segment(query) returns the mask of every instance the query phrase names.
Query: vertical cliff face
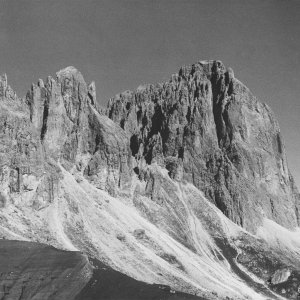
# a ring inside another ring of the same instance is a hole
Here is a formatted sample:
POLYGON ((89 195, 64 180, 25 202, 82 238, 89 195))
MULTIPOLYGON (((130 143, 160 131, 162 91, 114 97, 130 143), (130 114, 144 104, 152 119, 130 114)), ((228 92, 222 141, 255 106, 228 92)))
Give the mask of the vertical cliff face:
POLYGON ((94 84, 87 86, 80 72, 71 66, 57 73, 56 80, 49 76, 45 84, 41 79, 37 85, 33 84, 25 99, 18 98, 15 93, 7 83, 7 79, 5 75, 1 77, 0 86, 0 102, 1 110, 0 114, 1 142, 0 154, 1 158, 1 205, 5 207, 6 203, 17 202, 39 209, 50 204, 59 193, 61 174, 60 165, 71 172, 76 172, 85 177, 99 188, 108 191, 114 196, 119 188, 125 188, 130 178, 130 152, 129 143, 124 132, 120 131, 118 126, 108 119, 99 114, 96 103, 96 92, 94 84))
MULTIPOLYGON (((21 199, 20 194, 28 195, 39 186, 47 187, 48 181, 51 177, 51 167, 47 176, 42 177, 44 170, 44 155, 41 147, 39 134, 33 127, 29 118, 29 109, 24 100, 18 98, 7 83, 7 79, 5 75, 1 79, 0 84, 1 88, 0 101, 1 110, 0 115, 0 131, 1 145, 0 149, 1 165, 1 201, 3 206, 13 201, 17 202, 21 199)), ((36 197, 39 197, 39 190, 37 190, 36 197)))
POLYGON ((162 84, 141 86, 134 92, 127 91, 110 100, 106 114, 129 134, 131 150, 136 159, 137 164, 136 171, 142 170, 144 165, 156 162, 169 170, 170 176, 178 180, 183 179, 190 182, 203 191, 222 212, 236 223, 254 232, 264 216, 290 228, 299 225, 299 196, 288 169, 284 145, 278 124, 270 108, 256 99, 246 86, 236 79, 231 68, 226 69, 220 61, 202 61, 193 65, 182 67, 178 74, 172 75, 170 81, 162 84))

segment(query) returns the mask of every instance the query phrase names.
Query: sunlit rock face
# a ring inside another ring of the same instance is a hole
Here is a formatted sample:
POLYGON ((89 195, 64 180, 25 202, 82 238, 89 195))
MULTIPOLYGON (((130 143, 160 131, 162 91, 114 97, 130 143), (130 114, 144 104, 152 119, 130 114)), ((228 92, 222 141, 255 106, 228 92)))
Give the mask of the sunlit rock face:
POLYGON ((98 187, 115 195, 118 189, 125 187, 130 179, 130 152, 129 143, 124 132, 120 131, 112 121, 99 115, 96 104, 96 93, 94 84, 87 86, 80 72, 71 66, 57 73, 56 80, 49 76, 45 84, 41 79, 37 85, 33 84, 25 99, 19 99, 8 84, 6 75, 2 76, 0 83, 1 91, 0 112, 1 142, 0 152, 1 162, 1 206, 14 202, 21 202, 26 205, 39 209, 50 204, 54 198, 59 196, 59 181, 61 177, 61 172, 58 166, 60 164, 70 171, 75 170, 81 173, 98 187))
POLYGON ((206 196, 227 216, 236 223, 253 232, 260 226, 264 217, 272 219, 286 227, 293 228, 299 225, 299 195, 288 169, 284 145, 278 124, 270 108, 258 101, 245 85, 236 79, 231 68, 227 68, 219 61, 201 61, 195 64, 182 67, 177 74, 173 74, 169 81, 161 84, 140 86, 135 92, 124 92, 109 101, 107 115, 124 129, 129 134, 132 153, 136 158, 137 166, 156 162, 169 170, 171 177, 178 180, 184 179, 204 191, 206 196))

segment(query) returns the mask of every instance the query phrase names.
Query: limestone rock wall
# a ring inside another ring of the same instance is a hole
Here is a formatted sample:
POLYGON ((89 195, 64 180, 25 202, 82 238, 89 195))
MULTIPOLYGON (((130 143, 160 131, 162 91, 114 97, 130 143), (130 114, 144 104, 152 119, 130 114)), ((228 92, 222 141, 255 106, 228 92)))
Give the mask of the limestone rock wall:
POLYGON ((182 67, 177 74, 173 74, 169 81, 161 84, 140 86, 135 92, 127 91, 118 95, 108 103, 107 115, 127 132, 130 138, 131 151, 137 162, 136 172, 140 174, 144 164, 157 163, 167 168, 171 177, 179 180, 184 179, 202 190, 223 213, 236 223, 252 231, 258 227, 263 217, 267 217, 287 227, 296 227, 299 223, 299 196, 288 169, 284 145, 278 124, 270 108, 257 100, 247 87, 235 78, 233 70, 224 66, 221 61, 201 61, 195 64, 182 67))
POLYGON ((126 188, 130 179, 130 150, 126 135, 118 126, 106 117, 99 115, 96 99, 96 92, 94 84, 87 86, 80 72, 71 66, 58 72, 56 78, 48 77, 45 83, 40 79, 37 84, 33 84, 25 99, 18 98, 8 84, 6 75, 2 76, 0 82, 0 137, 1 141, 0 150, 0 165, 1 207, 10 202, 31 206, 36 209, 40 209, 48 205, 60 194, 60 180, 61 176, 60 165, 72 173, 78 173, 79 178, 84 175, 99 188, 108 191, 115 196, 120 188, 126 188))

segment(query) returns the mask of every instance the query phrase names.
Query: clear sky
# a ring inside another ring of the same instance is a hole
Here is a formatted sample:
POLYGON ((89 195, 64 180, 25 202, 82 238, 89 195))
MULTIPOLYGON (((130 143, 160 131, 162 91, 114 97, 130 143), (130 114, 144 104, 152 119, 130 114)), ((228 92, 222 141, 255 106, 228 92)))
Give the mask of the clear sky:
POLYGON ((222 60, 225 65, 233 68, 236 77, 245 83, 260 100, 269 104, 272 108, 279 121, 286 145, 290 168, 300 188, 300 96, 300 0, 219 0, 117 0, 67 0, 0 0, 0 73, 7 73, 10 85, 16 90, 19 96, 24 96, 31 83, 50 75, 71 64, 81 71, 88 82, 95 79, 98 99, 104 106, 110 97, 126 89, 134 89, 142 83, 153 83, 167 80, 171 74, 177 71, 181 65, 194 63, 199 60, 212 59, 222 60))

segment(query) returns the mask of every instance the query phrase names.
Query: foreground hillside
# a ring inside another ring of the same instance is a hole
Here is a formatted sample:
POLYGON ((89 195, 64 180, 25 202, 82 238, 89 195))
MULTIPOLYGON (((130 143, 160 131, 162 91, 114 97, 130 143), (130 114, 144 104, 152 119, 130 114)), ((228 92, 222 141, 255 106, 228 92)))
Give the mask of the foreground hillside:
POLYGON ((0 264, 1 268, 0 285, 0 295, 1 299, 12 300, 37 299, 35 300, 48 299, 71 299, 75 297, 87 283, 92 274, 92 269, 86 256, 82 255, 78 252, 71 252, 59 250, 45 245, 30 242, 16 241, 0 240, 0 264))
POLYGON ((180 300, 197 299, 201 300, 200 298, 178 292, 172 291, 168 286, 152 285, 137 281, 108 267, 96 260, 90 262, 86 255, 79 252, 74 252, 60 250, 41 244, 31 242, 0 240, 0 263, 1 267, 0 288, 0 295, 1 299, 12 300, 27 300, 55 299, 66 300, 72 299, 85 300, 106 300, 111 299, 115 300, 160 299, 175 299, 180 300))
MULTIPOLYGON (((56 78, 48 77, 45 83, 40 79, 37 85, 33 84, 25 99, 18 98, 3 75, 0 84, 0 156, 1 162, 0 183, 1 189, 0 234, 7 239, 33 241, 48 244, 62 249, 81 252, 115 270, 99 274, 101 267, 94 271, 94 276, 99 276, 99 284, 89 280, 81 283, 84 287, 79 294, 85 299, 96 299, 99 287, 118 272, 128 275, 119 285, 129 293, 123 297, 132 297, 129 288, 122 286, 127 280, 130 287, 133 279, 150 284, 154 299, 160 299, 160 290, 152 291, 152 284, 167 285, 172 289, 207 299, 297 299, 300 274, 299 195, 288 169, 284 146, 278 125, 269 107, 260 103, 244 85, 235 78, 233 72, 218 61, 205 61, 183 68, 166 83, 139 87, 134 93, 128 91, 117 96, 109 102, 107 112, 102 112, 97 105, 95 84, 87 85, 79 71, 72 67, 58 71, 56 78)), ((141 290, 137 282, 136 292, 141 290)))

